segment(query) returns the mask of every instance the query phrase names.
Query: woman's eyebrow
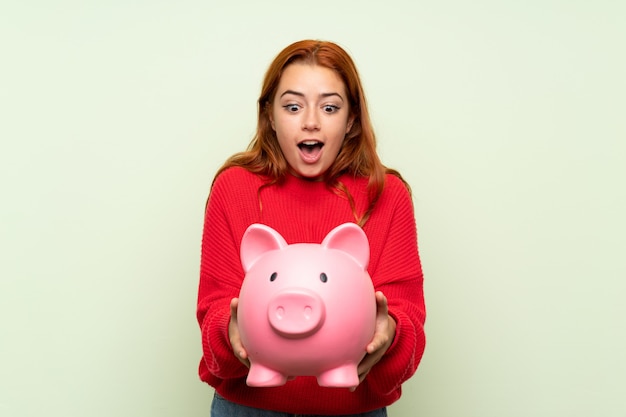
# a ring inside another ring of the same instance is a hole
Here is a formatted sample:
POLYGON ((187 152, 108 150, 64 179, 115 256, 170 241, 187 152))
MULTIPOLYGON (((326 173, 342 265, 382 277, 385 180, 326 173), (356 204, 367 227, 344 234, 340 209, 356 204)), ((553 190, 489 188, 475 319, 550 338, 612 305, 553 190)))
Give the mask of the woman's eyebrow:
MULTIPOLYGON (((289 94, 300 97, 304 97, 304 93, 298 92, 300 91, 290 90, 285 90, 280 96, 280 98, 289 94)), ((320 98, 324 98, 336 96, 337 98, 338 96, 341 101, 344 101, 343 97, 341 97, 341 94, 337 93, 320 93, 320 98)))
MULTIPOLYGON (((335 96, 344 101, 343 97, 338 93, 334 92, 330 92, 328 93, 320 93, 319 97, 324 98, 335 96)), ((284 96, 289 94, 294 95, 301 97, 302 97, 306 96, 302 93, 297 91, 291 90, 287 90, 280 95, 281 99, 284 96)))
POLYGON ((282 98, 284 96, 288 94, 304 97, 304 95, 303 93, 292 90, 286 90, 286 91, 282 93, 280 97, 282 98))
POLYGON ((333 92, 329 93, 324 93, 320 94, 321 99, 322 98, 325 98, 335 96, 339 98, 343 103, 344 99, 343 98, 339 93, 333 92))

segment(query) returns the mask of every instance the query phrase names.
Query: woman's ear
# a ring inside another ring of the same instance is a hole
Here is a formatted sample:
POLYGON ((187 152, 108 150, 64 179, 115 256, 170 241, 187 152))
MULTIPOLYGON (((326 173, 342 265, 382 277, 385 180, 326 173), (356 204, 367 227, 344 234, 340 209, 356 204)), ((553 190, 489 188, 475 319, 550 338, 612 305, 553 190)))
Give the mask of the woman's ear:
POLYGON ((355 119, 355 115, 350 115, 347 122, 346 131, 346 135, 349 133, 352 128, 355 119))

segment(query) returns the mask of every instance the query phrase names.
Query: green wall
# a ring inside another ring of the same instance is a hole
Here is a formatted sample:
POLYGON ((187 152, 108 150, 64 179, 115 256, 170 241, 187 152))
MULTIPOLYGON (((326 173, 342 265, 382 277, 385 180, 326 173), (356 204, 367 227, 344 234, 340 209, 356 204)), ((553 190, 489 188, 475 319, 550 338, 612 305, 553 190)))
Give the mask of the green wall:
POLYGON ((208 416, 211 390, 196 378, 201 343, 194 314, 204 204, 214 172, 226 157, 246 146, 255 128, 256 101, 263 73, 275 53, 292 41, 311 37, 338 41, 353 54, 363 77, 384 163, 399 169, 413 187, 428 305, 427 350, 417 375, 405 385, 403 398, 390 409, 394 417, 544 417, 623 416, 626 411, 626 302, 626 185, 626 60, 624 52, 626 3, 618 1, 348 1, 336 2, 176 1, 65 1, 7 2, 0 7, 0 416, 112 416, 154 417, 208 416))

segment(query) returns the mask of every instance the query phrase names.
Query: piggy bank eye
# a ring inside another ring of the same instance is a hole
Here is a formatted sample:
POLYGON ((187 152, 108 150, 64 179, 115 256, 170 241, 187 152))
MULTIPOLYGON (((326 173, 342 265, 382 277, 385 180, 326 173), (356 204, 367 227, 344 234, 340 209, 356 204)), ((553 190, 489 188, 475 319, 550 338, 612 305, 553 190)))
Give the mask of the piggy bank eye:
POLYGON ((328 278, 326 274, 321 272, 320 277, 321 282, 326 283, 328 280, 328 278))
POLYGON ((270 279, 271 282, 275 281, 277 277, 277 273, 275 272, 271 274, 270 279))

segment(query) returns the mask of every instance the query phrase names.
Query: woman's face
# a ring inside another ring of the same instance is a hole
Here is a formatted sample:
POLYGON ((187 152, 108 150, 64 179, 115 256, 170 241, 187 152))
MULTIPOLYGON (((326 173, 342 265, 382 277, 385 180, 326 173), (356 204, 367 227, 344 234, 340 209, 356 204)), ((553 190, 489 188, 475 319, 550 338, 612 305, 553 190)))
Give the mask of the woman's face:
POLYGON ((348 99, 343 82, 337 73, 325 67, 294 62, 284 69, 272 105, 270 116, 271 125, 276 134, 281 150, 293 172, 297 175, 311 179, 319 177, 333 164, 342 146, 344 138, 352 124, 348 99))

